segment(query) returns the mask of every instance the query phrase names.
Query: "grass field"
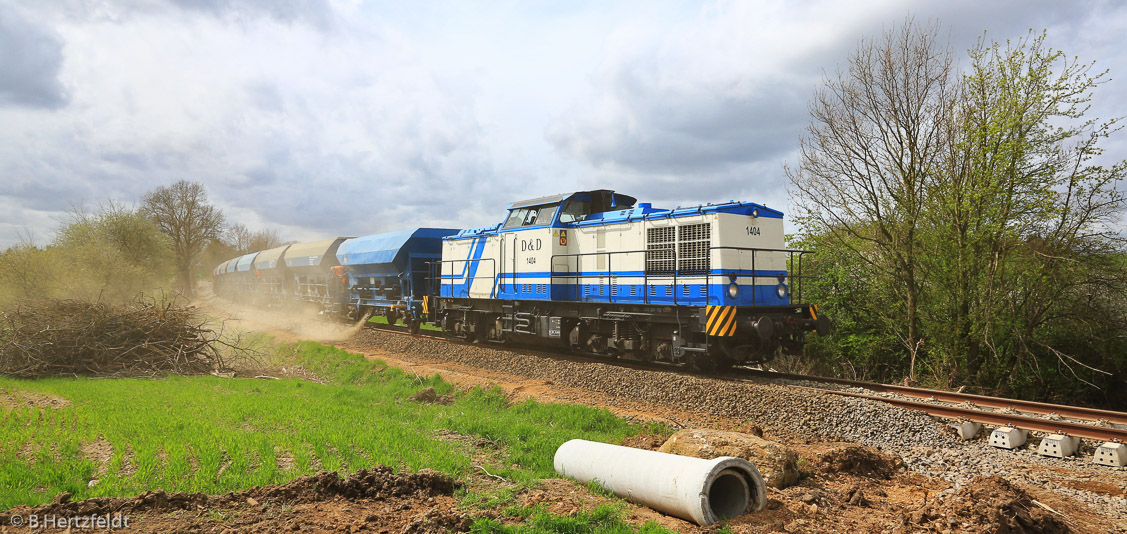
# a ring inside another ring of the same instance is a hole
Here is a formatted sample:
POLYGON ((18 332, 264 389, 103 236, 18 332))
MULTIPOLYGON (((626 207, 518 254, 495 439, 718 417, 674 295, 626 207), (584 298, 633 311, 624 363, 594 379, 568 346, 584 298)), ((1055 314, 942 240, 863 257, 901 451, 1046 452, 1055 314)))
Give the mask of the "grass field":
POLYGON ((42 504, 65 490, 78 499, 96 496, 126 496, 152 489, 222 493, 261 484, 279 483, 322 470, 348 471, 380 463, 414 471, 428 467, 462 478, 474 468, 470 440, 442 439, 441 435, 464 436, 496 443, 498 455, 488 471, 519 482, 554 476, 551 463, 554 451, 562 442, 575 437, 615 443, 631 433, 654 431, 624 422, 607 411, 579 406, 527 402, 510 405, 499 391, 474 390, 456 393, 451 405, 416 403, 407 398, 429 385, 440 394, 452 393, 452 387, 437 377, 421 378, 316 342, 276 346, 286 365, 299 365, 321 378, 325 384, 296 379, 268 380, 204 376, 155 379, 107 379, 63 378, 24 380, 0 379, 0 511, 19 504, 42 504), (28 405, 27 399, 46 398, 66 399, 67 406, 28 405))

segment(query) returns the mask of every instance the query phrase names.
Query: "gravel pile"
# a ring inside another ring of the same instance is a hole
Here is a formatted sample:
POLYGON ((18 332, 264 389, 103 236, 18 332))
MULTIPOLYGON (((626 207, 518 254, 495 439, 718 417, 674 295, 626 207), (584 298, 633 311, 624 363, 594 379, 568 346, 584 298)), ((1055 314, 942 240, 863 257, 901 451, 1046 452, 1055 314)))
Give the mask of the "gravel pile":
POLYGON ((358 345, 377 346, 388 351, 422 355, 434 360, 454 362, 474 367, 551 381, 560 386, 584 389, 639 403, 707 413, 752 422, 772 434, 816 441, 851 441, 878 448, 899 448, 917 446, 957 446, 961 444, 925 414, 870 401, 774 384, 762 384, 697 377, 665 371, 628 368, 607 364, 554 359, 479 346, 473 346, 370 330, 365 330, 352 339, 358 345))

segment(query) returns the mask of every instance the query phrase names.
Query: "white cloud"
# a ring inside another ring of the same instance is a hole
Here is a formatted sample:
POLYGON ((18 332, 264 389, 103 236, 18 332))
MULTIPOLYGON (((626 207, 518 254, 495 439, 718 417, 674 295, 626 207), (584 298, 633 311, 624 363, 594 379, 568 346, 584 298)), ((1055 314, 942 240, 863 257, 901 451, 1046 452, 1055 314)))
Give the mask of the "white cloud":
MULTIPOLYGON (((472 226, 495 223, 508 201, 585 187, 616 188, 659 206, 739 199, 786 206, 781 164, 791 156, 808 118, 806 105, 824 70, 831 71, 865 37, 903 21, 912 9, 918 19, 937 18, 951 33, 956 50, 970 46, 985 28, 995 38, 1020 36, 1029 28, 1049 27, 1050 44, 1119 73, 1127 68, 1118 42, 1125 29, 1125 10, 1112 3, 1093 4, 1087 11, 1054 2, 921 4, 905 2, 696 2, 440 3, 354 2, 343 0, 152 0, 29 2, 0 9, 0 45, 44 52, 27 66, 26 83, 11 89, 0 73, 0 196, 0 248, 14 243, 17 229, 30 228, 40 240, 51 234, 53 218, 73 202, 136 199, 152 187, 183 178, 202 181, 233 222, 281 228, 284 238, 310 239, 333 234, 363 234, 417 225, 472 226)), ((1101 116, 1123 115, 1120 81, 1102 88, 1093 109, 1101 116)))

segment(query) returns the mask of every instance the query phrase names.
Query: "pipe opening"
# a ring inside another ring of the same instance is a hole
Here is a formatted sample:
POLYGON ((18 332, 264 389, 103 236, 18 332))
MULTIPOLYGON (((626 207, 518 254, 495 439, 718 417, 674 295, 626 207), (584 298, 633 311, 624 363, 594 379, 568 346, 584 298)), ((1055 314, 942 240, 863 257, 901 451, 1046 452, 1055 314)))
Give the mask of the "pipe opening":
POLYGON ((714 517, 718 519, 728 519, 738 517, 746 511, 751 498, 749 486, 743 474, 733 469, 726 469, 718 474, 708 489, 708 503, 714 517))

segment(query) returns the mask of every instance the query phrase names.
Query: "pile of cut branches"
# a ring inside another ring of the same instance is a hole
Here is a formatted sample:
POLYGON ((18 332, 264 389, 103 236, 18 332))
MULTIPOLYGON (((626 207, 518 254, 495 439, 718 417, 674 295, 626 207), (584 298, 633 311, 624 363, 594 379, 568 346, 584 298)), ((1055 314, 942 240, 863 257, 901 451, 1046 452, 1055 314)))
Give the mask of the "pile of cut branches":
POLYGON ((208 326, 208 319, 192 309, 172 302, 159 302, 153 298, 139 297, 127 305, 113 305, 75 300, 49 299, 24 300, 0 312, 0 375, 27 378, 68 375, 119 376, 156 376, 170 374, 203 374, 226 369, 224 354, 233 346, 222 338, 221 334, 208 326))

